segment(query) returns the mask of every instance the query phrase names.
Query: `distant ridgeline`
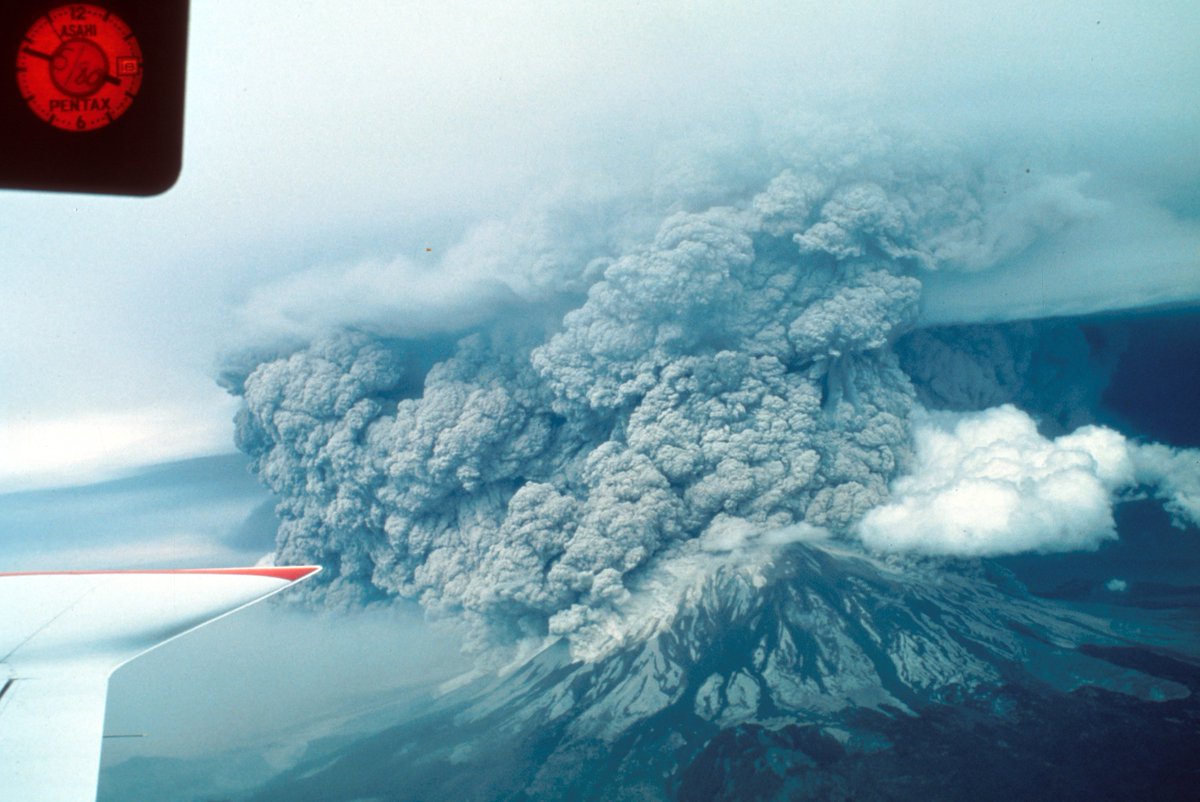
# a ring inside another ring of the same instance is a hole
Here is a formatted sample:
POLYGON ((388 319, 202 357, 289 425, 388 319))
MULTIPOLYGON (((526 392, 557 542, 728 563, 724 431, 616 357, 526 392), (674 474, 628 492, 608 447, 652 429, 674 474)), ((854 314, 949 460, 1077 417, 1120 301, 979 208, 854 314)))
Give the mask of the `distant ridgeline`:
POLYGON ((1200 660, 1129 645, 1103 621, 1032 600, 1002 572, 963 564, 960 571, 899 569, 813 545, 796 545, 775 568, 764 590, 752 573, 730 569, 713 578, 666 631, 594 663, 572 662, 563 647, 550 648, 508 676, 486 678, 447 694, 399 726, 301 762, 250 797, 257 802, 390 798, 402 778, 405 798, 436 800, 646 799, 650 800, 841 799, 994 799, 1185 798, 1200 779, 1194 758, 1200 739, 1200 660))

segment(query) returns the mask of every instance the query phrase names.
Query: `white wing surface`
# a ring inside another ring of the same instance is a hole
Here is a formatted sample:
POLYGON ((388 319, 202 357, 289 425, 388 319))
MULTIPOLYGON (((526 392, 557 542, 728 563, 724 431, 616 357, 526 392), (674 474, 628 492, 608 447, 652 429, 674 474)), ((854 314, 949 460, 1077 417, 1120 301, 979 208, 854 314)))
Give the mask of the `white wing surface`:
POLYGON ((280 591, 320 570, 316 566, 162 571, 32 573, 0 574, 0 802, 94 802, 96 791, 109 675, 120 665, 166 641, 280 591))

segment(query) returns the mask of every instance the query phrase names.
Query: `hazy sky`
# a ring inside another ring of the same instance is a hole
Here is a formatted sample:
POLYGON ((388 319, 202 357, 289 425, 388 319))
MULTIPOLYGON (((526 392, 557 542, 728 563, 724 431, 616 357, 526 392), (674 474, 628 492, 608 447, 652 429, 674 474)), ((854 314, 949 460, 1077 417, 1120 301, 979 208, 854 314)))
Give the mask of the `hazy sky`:
MULTIPOLYGON (((441 253, 479 221, 507 218, 523 199, 565 175, 639 170, 661 145, 697 124, 731 137, 747 122, 810 112, 908 120, 981 148, 999 147, 1064 174, 1091 171, 1084 189, 1137 223, 1119 231, 1102 219, 1082 233, 1063 287, 1087 287, 1092 297, 1055 298, 1058 311, 1196 298, 1198 225, 1196 132, 1200 127, 1200 9, 1193 3, 808 3, 518 3, 205 1, 193 3, 184 171, 175 190, 149 200, 8 192, 0 194, 3 293, 0 297, 0 489, 86 480, 123 466, 231 449, 233 403, 213 380, 220 353, 240 345, 248 315, 239 311, 256 292, 297 272, 407 257, 437 272, 441 253)), ((930 320, 962 317, 965 299, 987 298, 1030 283, 990 275, 929 287, 930 320)), ((1047 309, 1044 294, 1005 305, 1034 315, 1047 309)), ((1006 314, 984 302, 976 319, 1006 314)))

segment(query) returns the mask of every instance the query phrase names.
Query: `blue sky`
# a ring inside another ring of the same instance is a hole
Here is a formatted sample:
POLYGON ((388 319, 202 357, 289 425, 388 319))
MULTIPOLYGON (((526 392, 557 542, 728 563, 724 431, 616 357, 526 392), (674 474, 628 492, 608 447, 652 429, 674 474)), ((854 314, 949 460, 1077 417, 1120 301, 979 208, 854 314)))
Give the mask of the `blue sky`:
MULTIPOLYGON (((1033 166, 1069 174, 1091 171, 1084 188, 1122 216, 1122 232, 1104 215, 1074 231, 1061 280, 1048 292, 1037 280, 1047 254, 1027 254, 1033 263, 929 286, 930 319, 978 318, 1196 299, 1197 204, 1186 192, 1200 170, 1194 143, 1200 106, 1200 59, 1193 44, 1200 14, 1192 3, 1013 3, 1000 8, 948 3, 609 3, 592 8, 548 3, 503 4, 261 2, 212 1, 193 7, 184 173, 177 187, 162 198, 141 200, 8 192, 0 197, 3 293, 0 299, 0 489, 73 483, 113 475, 130 466, 231 450, 233 403, 213 380, 221 354, 262 333, 262 301, 295 274, 409 257, 435 286, 442 252, 483 221, 508 218, 527 199, 568 176, 637 174, 671 138, 697 125, 735 139, 745 121, 812 112, 914 121, 964 141, 1027 156, 1033 166)), ((440 309, 437 289, 426 288, 430 315, 440 309)))

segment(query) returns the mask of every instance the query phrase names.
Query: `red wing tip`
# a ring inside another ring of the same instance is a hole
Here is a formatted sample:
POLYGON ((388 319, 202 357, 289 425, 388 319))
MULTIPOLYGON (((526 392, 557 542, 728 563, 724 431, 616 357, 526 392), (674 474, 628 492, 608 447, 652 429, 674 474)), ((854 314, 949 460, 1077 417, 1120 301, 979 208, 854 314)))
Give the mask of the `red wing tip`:
POLYGON ((205 569, 183 569, 176 573, 186 573, 223 574, 259 576, 270 577, 295 582, 322 571, 322 566, 258 566, 245 568, 205 569))
POLYGON ((0 577, 9 576, 128 574, 205 574, 228 575, 261 576, 295 582, 320 572, 322 566, 265 566, 234 568, 166 569, 152 570, 106 570, 92 571, 82 570, 60 571, 43 571, 0 573, 0 577))

